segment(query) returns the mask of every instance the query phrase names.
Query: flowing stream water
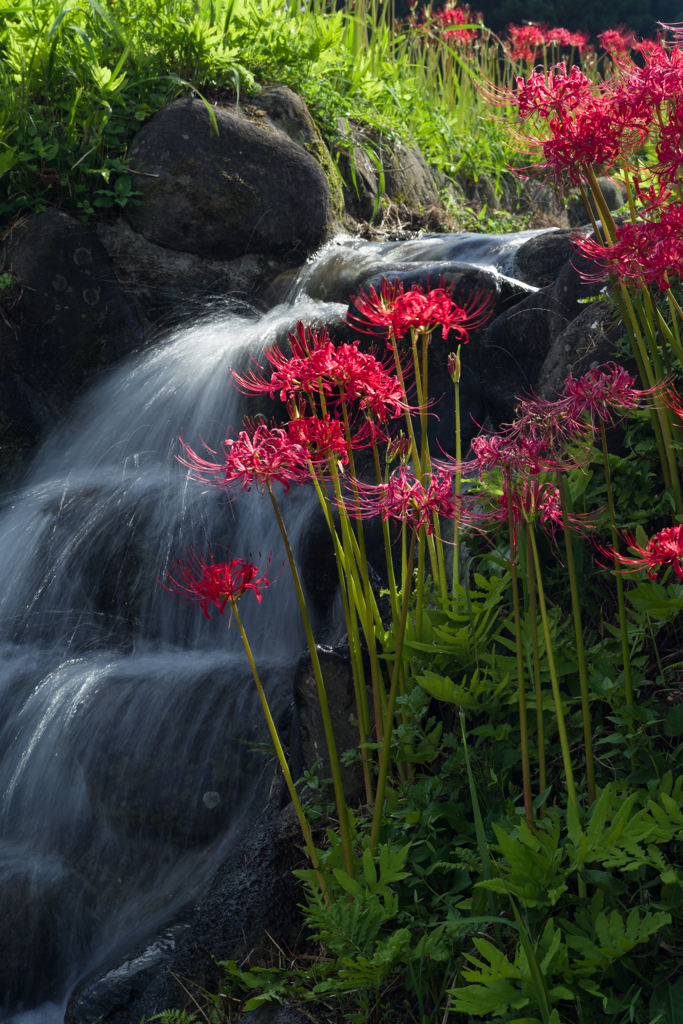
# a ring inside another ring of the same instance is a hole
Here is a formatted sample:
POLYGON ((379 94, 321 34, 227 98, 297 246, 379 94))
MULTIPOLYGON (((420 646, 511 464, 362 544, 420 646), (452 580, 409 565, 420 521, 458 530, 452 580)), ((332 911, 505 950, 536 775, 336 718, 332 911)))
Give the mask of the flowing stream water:
MULTIPOLYGON (((180 436, 215 447, 245 414, 245 398, 232 386, 230 370, 285 334, 300 319, 316 324, 340 318, 346 307, 328 301, 385 269, 438 266, 455 259, 510 274, 515 251, 534 231, 512 236, 427 236, 411 242, 372 244, 359 242, 330 245, 303 269, 286 303, 263 315, 248 307, 230 308, 132 357, 92 387, 38 451, 21 489, 10 495, 0 517, 0 794, 0 1015, 38 1024, 60 1021, 70 989, 95 965, 103 964, 183 913, 217 868, 233 829, 254 798, 254 780, 264 768, 253 742, 261 739, 264 725, 236 630, 220 615, 208 622, 197 608, 176 603, 154 578, 163 579, 169 560, 192 543, 221 557, 271 557, 275 577, 285 556, 269 502, 253 491, 231 502, 188 481, 176 458, 180 436)), ((247 595, 240 609, 276 713, 286 715, 293 668, 305 642, 292 584, 284 571, 258 604, 247 595)), ((306 487, 289 492, 282 508, 297 550, 316 500, 306 487)))

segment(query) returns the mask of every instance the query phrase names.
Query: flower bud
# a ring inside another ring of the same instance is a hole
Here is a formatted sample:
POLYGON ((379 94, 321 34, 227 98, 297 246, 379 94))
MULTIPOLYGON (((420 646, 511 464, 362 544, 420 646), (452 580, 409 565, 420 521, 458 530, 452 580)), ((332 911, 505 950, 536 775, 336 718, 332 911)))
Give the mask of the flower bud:
POLYGON ((448 360, 448 371, 451 378, 454 383, 459 383, 461 376, 461 367, 460 350, 461 346, 459 346, 457 352, 458 353, 450 353, 448 360))

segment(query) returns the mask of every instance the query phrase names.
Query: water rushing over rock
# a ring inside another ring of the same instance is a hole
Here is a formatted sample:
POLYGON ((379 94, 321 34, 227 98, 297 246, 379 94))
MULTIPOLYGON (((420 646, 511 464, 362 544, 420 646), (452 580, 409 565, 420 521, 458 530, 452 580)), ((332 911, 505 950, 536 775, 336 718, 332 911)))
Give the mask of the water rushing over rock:
MULTIPOLYGON (((383 272, 423 272, 446 263, 476 261, 498 278, 510 272, 515 249, 533 232, 521 236, 438 236, 407 243, 331 245, 301 273, 288 302, 266 314, 228 310, 130 359, 91 389, 39 451, 21 490, 10 496, 0 520, 0 698, 3 710, 0 749, 0 1009, 11 1014, 45 1003, 44 1019, 56 1019, 72 986, 86 973, 182 914, 216 869, 236 821, 271 782, 253 742, 261 739, 263 725, 237 632, 226 617, 209 622, 195 608, 178 604, 155 581, 186 545, 210 546, 215 557, 272 557, 272 576, 278 576, 284 553, 270 505, 255 490, 229 503, 219 491, 203 493, 176 461, 181 430, 188 442, 216 447, 246 411, 259 411, 232 386, 230 371, 302 321, 339 323, 345 304, 357 285, 383 272)), ((246 596, 242 614, 276 711, 286 725, 292 674, 305 641, 292 586, 286 570, 263 596, 262 606, 246 596)), ((307 488, 297 488, 282 503, 296 549, 302 552, 316 500, 307 488)))

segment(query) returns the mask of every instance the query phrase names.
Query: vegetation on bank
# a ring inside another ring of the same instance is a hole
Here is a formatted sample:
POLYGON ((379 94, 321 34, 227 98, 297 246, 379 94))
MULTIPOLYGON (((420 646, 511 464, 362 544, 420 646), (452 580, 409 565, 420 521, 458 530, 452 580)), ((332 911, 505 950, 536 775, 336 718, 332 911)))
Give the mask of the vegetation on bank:
MULTIPOLYGON (((328 743, 331 780, 308 776, 297 784, 314 798, 301 801, 271 719, 273 745, 298 813, 310 867, 298 873, 304 883, 308 943, 296 950, 274 950, 272 962, 223 962, 220 992, 205 993, 197 1013, 212 1024, 268 1002, 293 1002, 316 1020, 542 1024, 679 1024, 683 986, 683 733, 680 614, 683 604, 683 307, 683 220, 679 179, 682 168, 683 49, 639 42, 622 30, 606 34, 602 75, 584 41, 526 26, 512 41, 528 75, 519 80, 495 63, 479 102, 514 123, 514 156, 580 193, 595 232, 575 240, 623 327, 615 362, 568 380, 556 398, 521 397, 513 424, 475 438, 470 454, 460 451, 459 384, 470 332, 491 313, 485 295, 456 298, 444 289, 391 284, 354 296, 348 322, 380 339, 375 355, 299 325, 287 351, 267 350, 263 367, 235 380, 241 391, 286 399, 289 422, 281 429, 248 423, 214 452, 185 447, 184 463, 201 484, 230 490, 259 486, 279 522, 295 581, 297 570, 279 510, 280 488, 307 482, 317 489, 335 548, 356 692, 359 747, 344 756, 362 771, 365 793, 361 807, 348 808, 303 594, 299 594, 328 743), (425 397, 439 332, 450 339, 456 422, 454 458, 428 450, 425 397), (363 523, 369 518, 383 522, 389 612, 381 615, 367 564, 363 523), (599 171, 621 178, 629 200, 615 223, 598 183, 599 171), (580 52, 584 66, 531 69, 540 56, 548 66, 565 45, 580 52), (353 458, 365 447, 371 471, 357 474, 353 458)), ((243 594, 269 585, 262 568, 199 552, 171 567, 168 588, 208 613, 234 613, 243 594)), ((452 8, 448 32, 480 32, 452 8)))
MULTIPOLYGON (((297 11, 277 2, 69 3, 16 1, 4 8, 0 48, 2 217, 6 220, 55 203, 89 220, 136 201, 135 175, 126 166, 127 147, 139 125, 178 94, 240 98, 266 81, 286 81, 303 93, 330 143, 341 143, 336 120, 343 115, 372 132, 416 138, 429 160, 449 176, 486 172, 499 181, 507 166, 534 162, 598 203, 603 227, 591 251, 626 330, 616 355, 638 370, 639 382, 613 366, 572 384, 550 405, 527 403, 513 431, 484 438, 476 454, 438 467, 405 410, 424 428, 423 388, 429 378, 429 341, 434 331, 451 330, 454 401, 470 328, 485 318, 486 306, 459 306, 441 290, 359 296, 356 313, 383 330, 388 344, 375 362, 351 345, 340 351, 301 327, 291 358, 272 352, 267 374, 249 386, 289 394, 291 423, 279 430, 253 426, 226 443, 221 463, 187 449, 187 463, 203 481, 260 486, 278 516, 279 485, 307 481, 317 486, 337 552, 358 701, 359 748, 344 755, 364 773, 365 801, 349 810, 340 791, 337 753, 330 742, 331 784, 311 773, 297 785, 312 797, 298 806, 311 865, 304 873, 308 943, 259 963, 223 963, 221 990, 199 996, 194 1019, 218 1024, 266 1001, 292 1001, 318 1020, 542 1024, 680 1024, 683 987, 683 741, 680 616, 683 600, 683 439, 679 187, 683 75, 677 49, 651 51, 619 32, 601 50, 536 29, 500 41, 455 7, 397 25, 384 7, 297 11), (388 622, 381 618, 364 553, 363 519, 368 514, 386 521, 388 622), (629 186, 628 230, 616 226, 602 200, 595 170, 616 174, 629 186), (355 480, 352 453, 364 445, 378 481, 355 480), (618 85, 653 70, 637 109, 618 85), (581 62, 585 74, 530 72, 563 59, 581 62), (525 114, 512 84, 518 73, 528 78, 525 114), (517 121, 516 141, 505 121, 517 121)), ((247 561, 215 562, 216 553, 173 565, 170 588, 212 614, 233 611, 245 592, 268 584, 247 561)), ((272 743, 287 776, 286 754, 274 733, 272 743)), ((167 1012, 163 1021, 187 1021, 187 1015, 167 1012)))
MULTIPOLYGON (((372 161, 377 162, 377 137, 415 139, 430 163, 453 180, 487 174, 497 183, 514 158, 504 126, 494 120, 477 87, 484 78, 507 79, 528 69, 526 55, 518 57, 504 32, 500 38, 483 28, 454 30, 450 13, 426 8, 403 19, 396 19, 391 4, 360 0, 332 12, 320 1, 302 9, 283 0, 122 0, 116 4, 98 0, 70 3, 65 0, 5 0, 0 21, 0 223, 55 204, 85 220, 110 215, 137 199, 136 178, 127 165, 127 152, 133 135, 154 113, 180 95, 197 95, 209 102, 245 98, 266 82, 283 82, 301 91, 333 152, 349 143, 340 129, 340 117, 359 127, 372 161)), ((462 224, 477 230, 506 226, 488 211, 478 220, 466 216, 462 224)), ((538 51, 540 59, 557 58, 561 51, 555 45, 538 51)), ((465 23, 480 18, 465 8, 465 23)), ((563 57, 576 57, 573 48, 564 48, 563 57)), ((602 49, 596 68, 608 58, 602 49)))

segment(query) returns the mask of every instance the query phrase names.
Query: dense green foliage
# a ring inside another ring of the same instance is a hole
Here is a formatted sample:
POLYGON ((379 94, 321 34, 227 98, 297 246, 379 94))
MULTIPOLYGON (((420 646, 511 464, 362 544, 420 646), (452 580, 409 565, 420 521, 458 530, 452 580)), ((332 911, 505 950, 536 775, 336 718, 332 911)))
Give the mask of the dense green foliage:
POLYGON ((453 176, 460 167, 472 175, 487 170, 497 178, 511 156, 502 131, 480 120, 480 101, 471 86, 478 67, 464 64, 446 47, 425 47, 423 34, 395 28, 390 9, 360 8, 329 15, 311 10, 300 14, 283 0, 202 0, 125 0, 116 4, 91 0, 78 6, 55 0, 8 0, 0 24, 0 219, 56 204, 85 218, 106 215, 136 199, 135 177, 126 170, 126 155, 132 136, 151 115, 179 95, 195 94, 210 102, 237 99, 259 89, 259 82, 285 82, 302 91, 329 144, 340 142, 338 118, 348 116, 363 126, 369 136, 414 136, 431 162, 453 176))

